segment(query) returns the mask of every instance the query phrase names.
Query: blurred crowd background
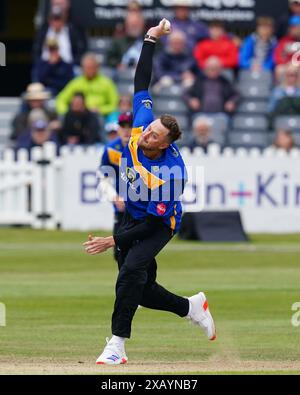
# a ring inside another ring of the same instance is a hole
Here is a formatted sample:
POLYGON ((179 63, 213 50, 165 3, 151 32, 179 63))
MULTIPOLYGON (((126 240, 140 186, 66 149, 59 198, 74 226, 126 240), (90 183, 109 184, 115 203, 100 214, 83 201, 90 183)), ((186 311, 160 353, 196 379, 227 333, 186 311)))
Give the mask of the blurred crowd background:
MULTIPOLYGON (((213 20, 208 23, 191 18, 193 10, 188 0, 180 0, 173 3, 172 33, 157 45, 153 73, 151 92, 153 96, 155 115, 169 113, 177 117, 183 131, 183 138, 179 144, 190 148, 201 147, 206 151, 210 144, 216 143, 223 147, 256 147, 262 149, 271 146, 289 151, 300 143, 300 0, 289 0, 285 13, 276 21, 269 15, 257 16, 256 28, 249 32, 232 31, 229 24, 221 20, 213 20)), ((46 10, 37 6, 35 21, 31 20, 35 30, 31 55, 30 74, 25 89, 19 89, 17 97, 8 98, 0 92, 0 151, 8 147, 16 149, 40 146, 49 141, 56 142, 58 149, 63 145, 84 145, 103 144, 117 137, 119 115, 132 109, 132 100, 134 71, 138 60, 149 21, 145 19, 143 8, 138 1, 128 1, 125 19, 114 26, 113 31, 103 31, 101 35, 93 34, 76 23, 76 16, 70 13, 71 0, 50 0, 46 10)), ((19 77, 16 72, 16 82, 19 77)))

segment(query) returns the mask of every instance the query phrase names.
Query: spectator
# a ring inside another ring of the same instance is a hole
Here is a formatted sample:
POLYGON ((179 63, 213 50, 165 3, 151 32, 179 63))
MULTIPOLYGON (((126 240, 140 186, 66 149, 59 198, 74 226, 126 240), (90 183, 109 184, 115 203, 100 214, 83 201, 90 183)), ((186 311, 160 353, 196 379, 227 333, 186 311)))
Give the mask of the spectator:
POLYGON ((70 109, 67 113, 64 119, 62 130, 60 136, 60 140, 61 144, 82 145, 89 145, 94 144, 101 141, 100 136, 100 128, 101 130, 99 119, 96 114, 90 111, 86 107, 85 98, 82 93, 76 93, 73 97, 71 102, 70 109))
POLYGON ((59 51, 59 46, 57 40, 49 39, 46 45, 48 49, 49 53, 49 57, 48 61, 41 59, 36 63, 34 75, 36 76, 38 82, 42 83, 52 94, 55 97, 66 85, 70 80, 74 78, 73 68, 71 64, 64 62, 61 57, 59 51))
POLYGON ((118 121, 120 114, 132 111, 132 99, 131 95, 122 95, 120 98, 118 108, 115 112, 111 113, 106 119, 106 123, 118 123, 118 121))
POLYGON ((238 65, 238 56, 239 58, 238 48, 234 41, 228 36, 226 32, 224 23, 221 21, 213 21, 209 26, 209 38, 204 40, 196 45, 194 52, 194 56, 197 62, 200 69, 204 69, 206 60, 212 56, 214 56, 218 58, 224 68, 236 68, 238 65))
POLYGON ((270 71, 275 67, 273 58, 275 49, 277 44, 277 40, 274 36, 274 22, 273 18, 267 17, 258 17, 256 23, 256 32, 247 37, 243 43, 240 52, 240 68, 255 71, 267 70, 270 71))
POLYGON ((219 113, 226 112, 230 114, 235 112, 239 96, 230 82, 226 78, 222 76, 222 66, 220 60, 216 57, 211 57, 206 60, 204 72, 204 76, 197 78, 193 86, 187 91, 186 98, 189 107, 192 112, 215 113, 219 113))
POLYGON ((289 0, 289 9, 285 14, 278 18, 277 29, 277 37, 281 38, 287 34, 289 23, 289 19, 293 16, 300 16, 300 0, 289 0))
POLYGON ((277 66, 285 65, 291 62, 294 55, 298 52, 300 48, 299 44, 300 38, 300 16, 292 16, 289 21, 289 27, 288 34, 282 38, 279 42, 274 55, 274 59, 277 66))
MULTIPOLYGON (((176 0, 172 3, 174 7, 174 18, 170 20, 173 30, 178 30, 182 32, 186 35, 187 39, 187 47, 191 53, 198 42, 208 37, 208 30, 206 24, 202 22, 198 21, 194 21, 191 19, 192 5, 192 0, 176 0)), ((166 44, 167 37, 166 36, 162 38, 162 42, 166 44)))
POLYGON ((52 133, 47 122, 43 119, 40 119, 33 122, 29 129, 25 131, 18 137, 16 145, 16 150, 23 148, 30 150, 35 147, 39 146, 43 146, 44 143, 51 141, 57 143, 57 136, 52 133))
POLYGON ((139 58, 143 43, 143 38, 145 26, 145 22, 142 13, 136 12, 128 12, 126 17, 125 24, 125 32, 122 37, 118 37, 113 40, 111 45, 106 55, 106 61, 108 66, 114 68, 118 68, 135 67, 137 64, 139 58))
POLYGON ((109 141, 114 141, 118 136, 118 132, 119 126, 117 122, 110 122, 105 125, 106 139, 109 143, 109 141))
POLYGON ((296 147, 295 141, 292 132, 288 130, 283 129, 279 129, 276 134, 273 143, 273 147, 277 149, 282 149, 286 151, 287 152, 291 151, 292 149, 296 147))
POLYGON ((24 96, 25 103, 21 111, 17 114, 13 120, 12 125, 12 133, 10 137, 11 141, 15 141, 21 133, 28 128, 28 118, 30 113, 32 109, 41 109, 44 113, 48 120, 52 121, 57 118, 56 112, 50 111, 47 107, 47 102, 51 96, 49 92, 45 90, 45 88, 42 84, 38 83, 33 83, 28 86, 26 92, 24 96))
POLYGON ((48 22, 39 29, 34 46, 34 59, 35 63, 41 58, 46 61, 49 60, 50 55, 49 50, 45 45, 48 39, 56 39, 59 45, 59 52, 61 57, 64 62, 78 65, 80 64, 80 60, 85 51, 87 46, 86 41, 81 32, 73 25, 65 21, 65 16, 64 11, 60 6, 56 6, 51 9, 48 22))
POLYGON ((212 136, 213 131, 212 130, 212 125, 210 119, 202 115, 194 119, 193 126, 193 134, 191 140, 188 145, 192 152, 196 147, 202 147, 205 152, 206 153, 210 144, 214 143, 212 136))
POLYGON ((186 35, 180 31, 173 31, 168 38, 166 49, 161 52, 156 58, 154 66, 154 77, 157 82, 157 86, 162 87, 166 85, 178 84, 182 84, 187 87, 191 86, 195 78, 195 74, 197 74, 197 66, 194 59, 189 55, 187 48, 187 42, 186 35))
POLYGON ((88 109, 102 116, 106 116, 115 111, 119 100, 117 89, 113 81, 99 72, 99 64, 97 58, 94 54, 90 53, 83 56, 82 63, 83 75, 76 78, 69 82, 65 88, 60 93, 57 97, 56 106, 58 113, 62 115, 67 112, 72 99, 75 93, 80 92, 84 94, 86 101, 86 105, 88 109))
POLYGON ((284 79, 282 85, 275 87, 271 95, 269 106, 269 111, 273 117, 282 114, 297 114, 300 110, 300 81, 299 68, 291 64, 287 66, 284 75, 284 79))

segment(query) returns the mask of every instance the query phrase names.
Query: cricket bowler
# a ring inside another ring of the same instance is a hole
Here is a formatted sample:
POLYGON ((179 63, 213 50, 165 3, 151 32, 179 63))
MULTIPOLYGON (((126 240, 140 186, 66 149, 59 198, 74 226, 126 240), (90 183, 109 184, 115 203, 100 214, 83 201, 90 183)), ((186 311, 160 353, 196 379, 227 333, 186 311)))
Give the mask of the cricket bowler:
POLYGON ((155 258, 177 232, 181 221, 182 209, 180 200, 187 178, 187 173, 183 160, 175 143, 181 136, 180 126, 172 115, 163 115, 154 121, 152 109, 152 99, 148 91, 151 79, 154 50, 157 40, 171 31, 170 22, 164 19, 157 26, 150 28, 145 37, 141 54, 137 67, 134 82, 135 91, 133 107, 133 126, 129 142, 123 151, 120 168, 120 193, 125 203, 125 210, 122 222, 116 234, 109 237, 90 237, 84 246, 88 254, 93 255, 101 253, 110 248, 117 247, 119 272, 115 288, 116 294, 111 328, 112 335, 96 363, 100 364, 117 365, 126 363, 128 359, 125 350, 125 342, 131 335, 131 324, 138 306, 170 312, 187 319, 201 328, 210 340, 216 339, 216 329, 205 294, 201 292, 188 298, 176 295, 167 290, 156 282, 157 263, 155 258))

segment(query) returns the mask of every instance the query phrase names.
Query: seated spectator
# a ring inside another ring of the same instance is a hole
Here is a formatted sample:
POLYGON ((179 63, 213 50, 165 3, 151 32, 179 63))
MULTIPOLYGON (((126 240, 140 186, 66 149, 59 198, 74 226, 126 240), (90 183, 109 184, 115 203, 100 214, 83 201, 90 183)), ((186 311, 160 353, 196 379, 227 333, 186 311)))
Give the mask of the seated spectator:
MULTIPOLYGON (((299 43, 300 39, 300 16, 292 16, 289 21, 289 25, 288 34, 282 38, 279 42, 274 54, 274 58, 276 66, 282 66, 289 64, 292 60, 295 54, 299 51, 300 47, 299 43)), ((280 74, 280 69, 279 69, 278 73, 280 74)))
POLYGON ((51 141, 57 143, 57 136, 50 130, 49 125, 44 119, 40 119, 33 122, 29 129, 23 132, 18 138, 16 144, 16 150, 23 148, 30 150, 35 147, 39 146, 43 146, 45 142, 51 141))
POLYGON ((239 55, 238 48, 233 39, 230 38, 226 32, 224 23, 221 21, 215 21, 210 23, 209 28, 209 38, 206 39, 197 44, 194 50, 194 56, 197 62, 200 69, 203 69, 208 58, 212 56, 216 57, 220 60, 221 64, 224 68, 230 68, 232 69, 238 67, 239 55))
MULTIPOLYGON (((174 9, 174 17, 169 21, 171 22, 173 31, 178 30, 182 32, 186 35, 187 39, 187 48, 191 54, 195 46, 198 42, 208 37, 208 29, 206 24, 200 21, 196 21, 192 20, 191 16, 192 10, 192 0, 176 0, 172 2, 174 9)), ((161 41, 166 44, 167 36, 161 38, 161 41)))
POLYGON ((289 23, 289 19, 293 16, 300 16, 300 0, 289 0, 289 8, 286 12, 286 13, 279 17, 277 21, 277 34, 276 34, 278 38, 281 38, 287 34, 289 23))
POLYGON ((54 97, 63 89, 70 80, 74 78, 74 74, 72 65, 63 61, 60 55, 58 41, 51 39, 48 40, 46 45, 49 51, 49 59, 47 60, 40 59, 35 66, 34 74, 38 82, 42 83, 46 88, 46 89, 50 91, 54 97))
POLYGON ((57 118, 56 113, 52 111, 47 108, 47 102, 51 96, 49 92, 45 90, 45 88, 42 84, 38 83, 33 83, 28 86, 26 92, 24 96, 25 103, 21 111, 15 117, 12 122, 12 132, 10 138, 14 143, 20 134, 24 132, 28 127, 28 117, 32 109, 41 109, 44 113, 46 115, 47 119, 51 121, 57 118))
POLYGON ((299 68, 290 64, 285 70, 283 83, 279 86, 275 87, 271 95, 269 106, 269 111, 273 117, 281 114, 285 115, 294 114, 298 114, 300 110, 300 79, 299 68))
POLYGON ((56 100, 56 107, 59 114, 64 115, 68 110, 72 99, 76 92, 81 92, 84 94, 86 101, 86 105, 89 110, 95 112, 99 115, 104 116, 108 115, 116 110, 119 98, 116 86, 113 81, 99 72, 99 64, 97 58, 94 54, 86 54, 83 58, 82 63, 83 75, 76 78, 69 82, 65 88, 61 91, 56 100))
POLYGON ((167 46, 157 57, 154 62, 154 78, 157 82, 155 86, 163 88, 165 85, 169 86, 173 84, 183 84, 183 86, 188 87, 194 82, 195 76, 198 73, 197 66, 194 59, 190 55, 187 48, 187 42, 186 35, 180 31, 173 31, 168 37, 167 46))
POLYGON ((96 114, 90 111, 86 107, 84 94, 80 93, 76 93, 73 97, 71 102, 70 109, 65 116, 60 136, 60 141, 62 145, 67 144, 75 145, 76 144, 85 145, 89 145, 94 144, 101 141, 100 135, 100 131, 101 127, 100 124, 99 119, 96 114))
POLYGON ((274 67, 274 62, 273 58, 275 49, 277 44, 277 40, 274 36, 274 22, 273 18, 267 17, 258 17, 256 23, 256 32, 247 37, 243 43, 240 52, 240 68, 258 72, 262 70, 266 70, 271 71, 274 67))
POLYGON ((132 96, 130 95, 122 95, 119 100, 119 102, 118 109, 114 112, 109 115, 106 119, 106 123, 117 123, 119 118, 120 114, 133 111, 132 110, 132 96))
POLYGON ((202 147, 206 154, 209 145, 213 143, 214 143, 214 141, 212 137, 212 127, 210 119, 204 116, 199 116, 194 120, 193 125, 193 134, 188 146, 192 151, 197 147, 202 147))
POLYGON ((296 147, 295 141, 292 132, 288 130, 283 129, 279 129, 276 133, 273 143, 272 147, 278 149, 282 149, 286 151, 287 152, 291 151, 292 149, 296 147))
POLYGON ((50 11, 48 22, 41 27, 37 35, 34 46, 34 60, 35 64, 40 58, 48 62, 50 56, 49 49, 45 44, 48 39, 54 39, 58 41, 60 55, 63 61, 67 63, 79 65, 81 57, 85 53, 87 46, 85 38, 80 31, 76 27, 65 20, 65 12, 60 6, 54 6, 50 11))
POLYGON ((239 99, 239 96, 231 83, 226 78, 222 76, 222 66, 220 60, 216 57, 211 57, 206 60, 203 77, 198 77, 192 87, 187 92, 186 99, 191 112, 216 113, 225 112, 231 114, 236 110, 237 103, 239 99))
POLYGON ((128 12, 126 17, 125 24, 125 32, 123 36, 114 38, 109 49, 108 50, 106 56, 106 62, 109 67, 114 68, 118 68, 135 67, 139 59, 143 43, 143 39, 145 26, 145 22, 143 18, 142 13, 136 12, 128 12))

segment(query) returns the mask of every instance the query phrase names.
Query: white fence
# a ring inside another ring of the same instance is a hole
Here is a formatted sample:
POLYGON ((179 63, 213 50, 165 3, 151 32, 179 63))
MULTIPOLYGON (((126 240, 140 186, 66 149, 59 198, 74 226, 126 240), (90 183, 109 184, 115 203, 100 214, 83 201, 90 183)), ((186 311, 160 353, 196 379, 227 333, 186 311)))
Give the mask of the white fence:
MULTIPOLYGON (((218 146, 211 146, 207 155, 199 148, 192 154, 186 148, 181 151, 191 176, 184 197, 184 211, 207 210, 237 210, 241 212, 246 231, 253 232, 300 232, 300 152, 297 148, 290 153, 268 149, 262 152, 256 149, 248 151, 244 149, 233 150, 228 148, 221 154, 218 146), (204 171, 196 174, 193 169, 200 167, 204 171)), ((16 161, 14 151, 6 150, 0 163, 0 225, 29 225, 35 228, 55 229, 59 225, 64 229, 84 230, 95 229, 111 229, 113 222, 113 211, 110 203, 99 203, 96 192, 97 180, 96 173, 103 148, 90 147, 86 149, 78 147, 72 150, 67 147, 62 148, 60 157, 56 156, 55 145, 48 143, 42 148, 33 148, 30 161, 26 150, 19 150, 16 161)))

